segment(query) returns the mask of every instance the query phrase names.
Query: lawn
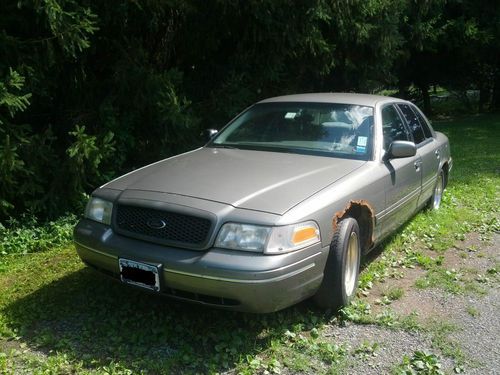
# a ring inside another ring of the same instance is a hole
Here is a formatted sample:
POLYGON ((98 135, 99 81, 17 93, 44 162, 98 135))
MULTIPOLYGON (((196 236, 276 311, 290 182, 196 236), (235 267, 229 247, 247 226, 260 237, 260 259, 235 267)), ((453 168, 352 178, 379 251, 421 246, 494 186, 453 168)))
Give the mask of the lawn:
MULTIPOLYGON (((404 329, 419 329, 406 319, 371 315, 365 299, 371 288, 385 279, 392 277, 403 267, 433 268, 442 253, 470 232, 478 232, 484 242, 490 240, 493 232, 499 230, 498 218, 500 175, 500 114, 471 116, 434 123, 435 128, 447 134, 450 139, 454 164, 450 182, 440 212, 421 212, 365 262, 361 276, 360 293, 353 305, 336 314, 319 312, 308 301, 274 314, 258 315, 230 312, 171 301, 128 288, 88 269, 80 262, 71 244, 26 254, 0 255, 0 373, 101 373, 112 374, 149 373, 218 373, 227 371, 239 373, 322 372, 341 372, 346 365, 348 348, 329 339, 324 334, 326 327, 344 323, 390 325, 404 329), (428 250, 437 256, 429 258, 428 250)), ((399 299, 405 290, 392 290, 387 298, 399 299)), ((370 351, 370 346, 359 350, 370 351)))

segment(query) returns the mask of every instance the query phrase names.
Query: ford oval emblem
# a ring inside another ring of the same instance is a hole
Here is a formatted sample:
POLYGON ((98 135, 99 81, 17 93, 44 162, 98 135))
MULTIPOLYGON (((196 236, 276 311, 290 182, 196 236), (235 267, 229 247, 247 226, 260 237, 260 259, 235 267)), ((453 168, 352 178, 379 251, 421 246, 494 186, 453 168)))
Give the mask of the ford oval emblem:
POLYGON ((146 224, 149 228, 158 230, 161 229, 165 228, 166 226, 167 225, 165 220, 159 219, 149 219, 146 224))

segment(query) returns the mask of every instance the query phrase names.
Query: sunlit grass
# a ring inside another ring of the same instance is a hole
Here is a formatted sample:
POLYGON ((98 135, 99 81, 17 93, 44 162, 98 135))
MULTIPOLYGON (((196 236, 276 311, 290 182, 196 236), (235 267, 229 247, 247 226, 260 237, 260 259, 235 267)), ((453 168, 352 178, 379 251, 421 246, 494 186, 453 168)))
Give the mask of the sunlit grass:
POLYGON ((485 241, 490 237, 492 232, 500 229, 498 215, 500 204, 499 188, 500 184, 500 115, 484 115, 467 117, 460 120, 434 123, 434 127, 448 135, 451 144, 454 167, 451 172, 449 184, 443 197, 443 203, 439 211, 424 211, 418 214, 384 245, 383 254, 367 266, 360 277, 361 288, 369 287, 374 281, 383 279, 391 275, 393 267, 418 265, 431 268, 439 258, 439 252, 445 251, 457 241, 464 238, 464 234, 476 230, 485 241), (420 254, 418 249, 423 244, 425 248, 436 251, 435 258, 420 254))

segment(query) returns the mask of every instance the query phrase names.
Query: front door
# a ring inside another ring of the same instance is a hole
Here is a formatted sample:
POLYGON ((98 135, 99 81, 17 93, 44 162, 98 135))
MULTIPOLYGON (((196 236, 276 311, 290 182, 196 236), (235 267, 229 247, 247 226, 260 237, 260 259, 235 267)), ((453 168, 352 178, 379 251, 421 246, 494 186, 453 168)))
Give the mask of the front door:
MULTIPOLYGON (((415 211, 417 207, 417 203, 421 190, 422 160, 418 154, 412 157, 385 160, 384 166, 387 170, 387 174, 385 186, 386 196, 386 207, 384 211, 380 216, 383 235, 388 234, 408 220, 415 211)), ((388 105, 382 109, 383 134, 384 138, 384 148, 386 152, 393 141, 400 140, 411 141, 411 137, 408 130, 398 112, 393 105, 388 105)))

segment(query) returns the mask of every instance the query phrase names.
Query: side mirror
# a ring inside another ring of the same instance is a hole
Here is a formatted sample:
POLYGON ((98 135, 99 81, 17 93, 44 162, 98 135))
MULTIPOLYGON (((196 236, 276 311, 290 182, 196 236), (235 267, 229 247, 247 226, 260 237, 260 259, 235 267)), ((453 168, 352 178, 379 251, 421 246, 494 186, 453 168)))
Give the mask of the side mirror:
POLYGON ((390 159, 403 158, 410 157, 416 155, 416 146, 413 142, 405 141, 393 141, 389 147, 387 154, 387 158, 390 159))
POLYGON ((218 130, 216 129, 205 129, 201 134, 202 137, 204 141, 208 142, 209 141, 218 133, 218 130))

